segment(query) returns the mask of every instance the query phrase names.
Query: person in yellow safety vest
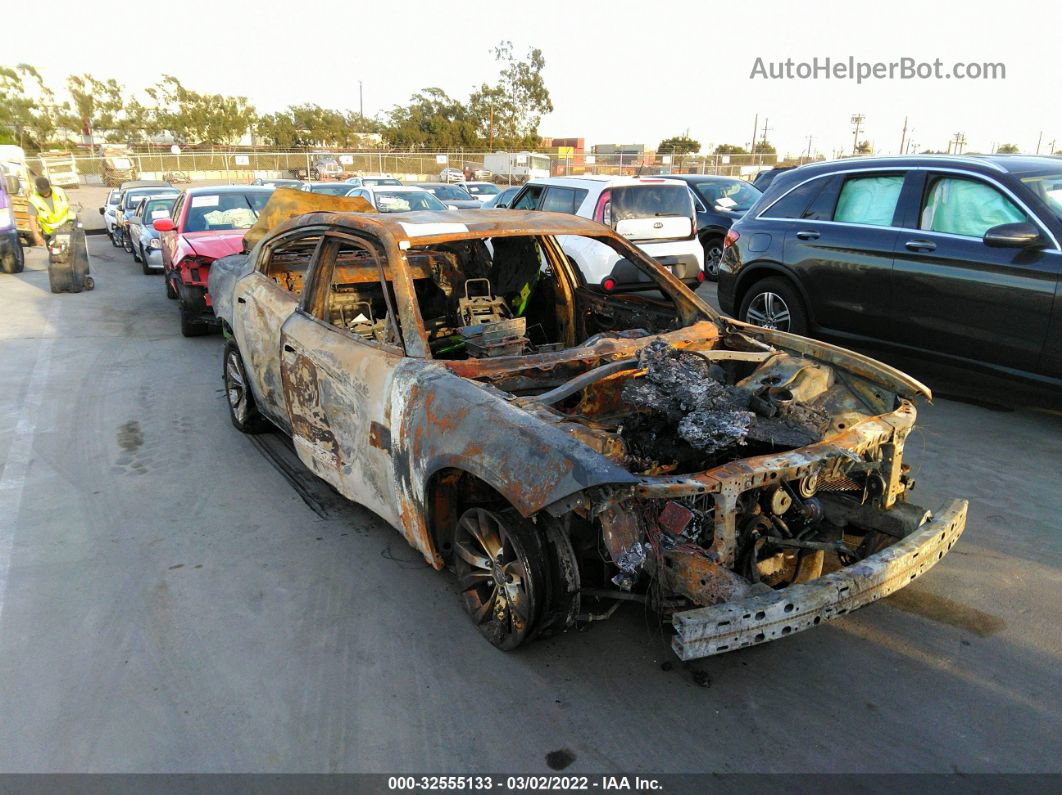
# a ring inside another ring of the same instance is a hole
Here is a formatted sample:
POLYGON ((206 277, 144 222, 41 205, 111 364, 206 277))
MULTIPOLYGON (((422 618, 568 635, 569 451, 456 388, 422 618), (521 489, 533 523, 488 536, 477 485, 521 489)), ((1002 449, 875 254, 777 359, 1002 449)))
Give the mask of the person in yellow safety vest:
MULTIPOLYGON (((52 186, 47 178, 40 176, 35 178, 35 190, 29 197, 31 212, 45 238, 50 240, 58 228, 69 221, 76 221, 76 214, 72 209, 65 191, 57 186, 52 186)), ((39 233, 36 233, 36 241, 39 246, 44 243, 39 233)))

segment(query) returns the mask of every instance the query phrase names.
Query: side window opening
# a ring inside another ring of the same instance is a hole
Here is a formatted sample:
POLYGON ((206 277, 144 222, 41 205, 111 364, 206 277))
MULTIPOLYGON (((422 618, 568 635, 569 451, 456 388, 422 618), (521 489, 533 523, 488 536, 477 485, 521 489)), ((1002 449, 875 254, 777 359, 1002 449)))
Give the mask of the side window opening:
POLYGON ((321 239, 321 235, 301 236, 281 243, 272 249, 263 269, 264 275, 282 288, 290 292, 296 297, 300 296, 303 290, 306 274, 321 239))
POLYGON ((402 341, 396 309, 396 303, 390 270, 382 268, 382 256, 370 242, 344 238, 334 241, 336 252, 327 293, 324 297, 323 320, 367 343, 382 347, 402 349, 402 341))
POLYGON ((536 209, 544 188, 540 185, 531 185, 526 187, 525 192, 521 194, 516 202, 511 205, 511 209, 536 209))
POLYGON ((796 187, 760 214, 765 218, 798 219, 806 217, 804 212, 816 199, 830 178, 825 177, 815 179, 796 187))
POLYGON ((892 226, 897 204, 905 180, 902 174, 879 176, 856 176, 847 178, 842 187, 834 214, 833 221, 873 226, 892 226))
POLYGON ((995 188, 977 180, 952 177, 933 177, 929 182, 920 216, 919 228, 923 230, 979 238, 990 228, 1002 224, 1028 221, 1027 216, 1008 198, 995 188))

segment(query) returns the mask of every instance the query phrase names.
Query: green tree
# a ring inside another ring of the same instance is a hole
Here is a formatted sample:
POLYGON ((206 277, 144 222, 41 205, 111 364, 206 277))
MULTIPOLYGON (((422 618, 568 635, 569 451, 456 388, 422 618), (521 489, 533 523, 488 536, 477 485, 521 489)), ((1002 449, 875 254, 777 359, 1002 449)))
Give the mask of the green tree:
POLYGON ((656 150, 658 154, 680 154, 699 153, 701 146, 699 142, 686 136, 675 136, 670 138, 662 140, 656 150))
POLYGON ((78 130, 91 146, 94 142, 95 134, 113 131, 117 128, 124 106, 123 88, 113 79, 102 81, 87 73, 80 75, 70 75, 67 79, 67 90, 73 102, 72 110, 68 106, 61 117, 61 123, 71 129, 78 130))
POLYGON ((154 119, 158 130, 167 132, 181 144, 229 145, 234 143, 257 122, 257 114, 246 98, 202 93, 186 88, 174 76, 164 75, 162 80, 146 92, 155 102, 154 119))
POLYGON ((512 41, 502 41, 492 50, 495 58, 502 68, 495 85, 482 84, 470 97, 468 105, 476 134, 493 147, 512 150, 537 147, 540 140, 538 127, 543 115, 553 111, 553 105, 542 75, 546 60, 539 48, 530 48, 524 61, 516 58, 512 41))
POLYGON ((856 154, 863 155, 868 155, 873 153, 872 145, 867 141, 865 140, 858 143, 855 150, 856 154))
POLYGON ((1003 143, 996 149, 996 153, 1003 154, 1016 154, 1020 152, 1019 147, 1011 143, 1003 143))
POLYGON ((725 144, 720 144, 714 149, 714 154, 721 155, 739 155, 748 154, 748 151, 743 147, 737 145, 725 144))
POLYGON ((43 149, 53 136, 57 127, 58 108, 52 91, 47 87, 38 71, 28 64, 19 64, 13 68, 0 66, 0 129, 7 130, 12 143, 27 149, 43 149), (27 88, 35 88, 35 94, 28 93, 27 88))
POLYGON ((388 115, 388 121, 383 131, 385 139, 393 146, 409 149, 436 150, 472 149, 482 147, 482 140, 478 135, 475 121, 471 118, 464 104, 452 98, 441 89, 432 87, 424 89, 411 97, 407 105, 394 107, 388 115))

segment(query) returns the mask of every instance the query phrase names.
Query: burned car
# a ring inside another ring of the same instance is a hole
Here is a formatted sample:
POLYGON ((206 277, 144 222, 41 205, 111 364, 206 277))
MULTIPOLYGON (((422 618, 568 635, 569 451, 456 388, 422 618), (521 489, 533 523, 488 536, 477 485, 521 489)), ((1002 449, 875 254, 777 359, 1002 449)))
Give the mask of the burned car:
POLYGON ((722 318, 671 274, 605 226, 564 213, 478 210, 393 215, 319 210, 277 222, 267 206, 245 244, 250 252, 217 260, 210 272, 209 290, 226 337, 222 375, 233 425, 248 434, 276 427, 291 437, 300 460, 341 493, 385 518, 435 569, 453 568, 466 610, 487 640, 503 650, 603 615, 620 600, 642 601, 673 624, 676 654, 687 660, 764 642, 815 626, 899 589, 940 561, 965 528, 966 502, 954 499, 935 515, 907 500, 914 482, 903 460, 904 443, 916 420, 914 400, 929 389, 883 363, 827 344, 722 318), (636 291, 609 293, 587 283, 559 246, 557 236, 582 236, 612 249, 652 279, 636 291))

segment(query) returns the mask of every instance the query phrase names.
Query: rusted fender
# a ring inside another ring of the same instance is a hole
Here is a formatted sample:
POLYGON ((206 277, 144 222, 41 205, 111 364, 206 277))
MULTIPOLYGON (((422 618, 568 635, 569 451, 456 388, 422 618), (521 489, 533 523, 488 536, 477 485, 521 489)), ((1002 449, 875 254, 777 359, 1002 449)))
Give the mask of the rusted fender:
POLYGON ((273 230, 288 220, 302 215, 321 212, 356 213, 372 213, 376 211, 367 200, 359 197, 340 197, 287 188, 277 188, 259 215, 257 221, 244 235, 244 250, 250 251, 273 230))
POLYGON ((508 500, 523 516, 530 516, 550 504, 593 486, 608 484, 634 484, 640 479, 572 437, 556 426, 513 406, 501 391, 462 378, 442 366, 430 366, 418 372, 414 368, 395 374, 400 379, 410 375, 408 382, 396 384, 393 394, 402 396, 400 409, 393 403, 391 436, 399 490, 421 516, 427 515, 427 484, 434 474, 445 468, 457 468, 483 480, 508 500), (398 416, 399 431, 395 432, 394 424, 398 416))

